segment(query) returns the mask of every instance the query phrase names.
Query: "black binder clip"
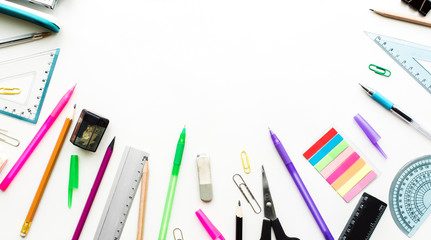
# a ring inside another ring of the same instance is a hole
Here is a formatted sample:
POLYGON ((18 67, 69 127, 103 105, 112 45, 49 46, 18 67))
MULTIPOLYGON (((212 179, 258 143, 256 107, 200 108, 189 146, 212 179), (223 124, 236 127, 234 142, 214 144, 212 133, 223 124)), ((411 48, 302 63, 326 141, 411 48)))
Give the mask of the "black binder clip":
POLYGON ((423 16, 426 16, 427 14, 431 9, 431 1, 429 0, 401 0, 404 2, 408 4, 409 4, 409 6, 415 9, 420 12, 423 16))

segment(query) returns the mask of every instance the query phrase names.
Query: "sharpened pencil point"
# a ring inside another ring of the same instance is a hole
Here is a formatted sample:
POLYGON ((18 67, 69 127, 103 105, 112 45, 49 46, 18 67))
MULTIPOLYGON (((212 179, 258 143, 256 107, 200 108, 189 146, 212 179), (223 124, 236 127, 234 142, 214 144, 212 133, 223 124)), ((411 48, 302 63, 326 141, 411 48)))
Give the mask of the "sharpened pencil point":
POLYGON ((241 206, 240 199, 238 202, 238 206, 241 206))
POLYGON ((373 9, 369 9, 369 10, 374 12, 374 10, 373 9))
POLYGON ((39 36, 43 38, 44 37, 50 36, 51 34, 51 32, 43 32, 39 33, 39 36))
POLYGON ((109 146, 109 148, 113 149, 114 147, 114 145, 116 137, 114 137, 109 146))

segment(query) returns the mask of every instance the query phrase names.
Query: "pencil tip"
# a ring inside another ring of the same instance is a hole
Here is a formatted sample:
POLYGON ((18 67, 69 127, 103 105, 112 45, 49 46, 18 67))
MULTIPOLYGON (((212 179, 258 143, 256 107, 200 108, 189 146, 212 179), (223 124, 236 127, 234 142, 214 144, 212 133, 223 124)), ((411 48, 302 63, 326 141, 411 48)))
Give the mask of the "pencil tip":
POLYGON ((109 146, 109 148, 113 149, 116 137, 114 135, 114 137, 111 142, 109 146))
POLYGON ((238 206, 241 206, 240 199, 238 202, 238 206))
POLYGON ((73 108, 76 109, 76 104, 74 104, 73 108))
POLYGON ((369 9, 369 10, 374 12, 374 10, 373 9, 369 9))
POLYGON ((49 32, 43 32, 41 33, 42 37, 46 37, 51 35, 53 33, 49 32))

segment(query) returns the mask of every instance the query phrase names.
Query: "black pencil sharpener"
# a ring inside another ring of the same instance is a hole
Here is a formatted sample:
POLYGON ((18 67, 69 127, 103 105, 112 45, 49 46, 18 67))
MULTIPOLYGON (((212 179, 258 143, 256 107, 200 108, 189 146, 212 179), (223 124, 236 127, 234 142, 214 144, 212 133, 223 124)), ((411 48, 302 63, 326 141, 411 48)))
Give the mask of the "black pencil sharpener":
POLYGON ((71 137, 70 140, 73 144, 85 150, 94 152, 96 151, 104 133, 109 123, 108 119, 101 117, 85 109, 83 109, 77 122, 71 137))

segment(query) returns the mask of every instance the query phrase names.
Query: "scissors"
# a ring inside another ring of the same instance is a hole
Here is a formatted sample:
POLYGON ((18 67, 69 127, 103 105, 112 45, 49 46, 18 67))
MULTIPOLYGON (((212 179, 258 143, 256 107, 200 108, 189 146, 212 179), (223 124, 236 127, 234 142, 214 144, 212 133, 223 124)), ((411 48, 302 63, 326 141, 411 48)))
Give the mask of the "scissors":
POLYGON ((271 228, 273 228, 275 235, 277 240, 299 240, 298 238, 292 237, 288 237, 284 232, 279 220, 276 215, 271 195, 268 184, 264 168, 262 165, 262 183, 263 187, 264 207, 264 217, 262 227, 261 237, 260 240, 271 240, 271 228))

